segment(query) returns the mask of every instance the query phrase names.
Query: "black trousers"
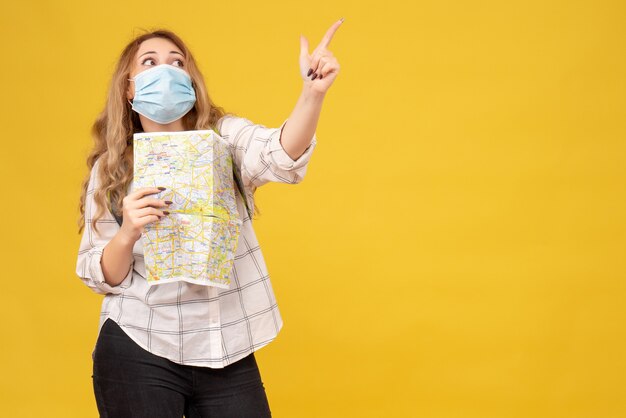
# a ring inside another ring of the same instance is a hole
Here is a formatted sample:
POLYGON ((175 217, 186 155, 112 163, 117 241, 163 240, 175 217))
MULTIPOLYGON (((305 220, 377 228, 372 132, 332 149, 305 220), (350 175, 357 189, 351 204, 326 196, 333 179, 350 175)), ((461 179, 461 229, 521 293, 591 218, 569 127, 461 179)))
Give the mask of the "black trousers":
POLYGON ((232 418, 264 418, 272 416, 256 360, 253 353, 221 369, 182 365, 151 353, 135 343, 112 319, 106 319, 97 341, 93 358, 93 385, 97 406, 101 417, 118 418, 128 417, 173 418, 225 417, 232 418))

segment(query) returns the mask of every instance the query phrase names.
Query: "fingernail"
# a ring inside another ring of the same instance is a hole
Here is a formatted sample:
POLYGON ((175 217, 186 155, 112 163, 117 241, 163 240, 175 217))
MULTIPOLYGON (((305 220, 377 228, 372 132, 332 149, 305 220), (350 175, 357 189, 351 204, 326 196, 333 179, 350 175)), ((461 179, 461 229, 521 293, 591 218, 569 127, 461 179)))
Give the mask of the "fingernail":
POLYGON ((317 78, 317 74, 314 74, 314 75, 311 80, 315 80, 317 78))
POLYGON ((308 70, 307 77, 310 76, 313 71, 311 68, 308 70))
POLYGON ((343 16, 340 20, 342 23, 344 20, 343 16))
POLYGON ((174 202, 167 200, 163 202, 166 203, 168 205, 172 204, 174 202))
POLYGON ((159 187, 158 188, 158 189, 164 191, 162 190, 166 190, 166 188, 161 186, 159 187))
POLYGON ((320 73, 319 79, 322 79, 322 75, 320 73))
POLYGON ((168 211, 163 211, 163 214, 168 215, 171 213, 168 211))

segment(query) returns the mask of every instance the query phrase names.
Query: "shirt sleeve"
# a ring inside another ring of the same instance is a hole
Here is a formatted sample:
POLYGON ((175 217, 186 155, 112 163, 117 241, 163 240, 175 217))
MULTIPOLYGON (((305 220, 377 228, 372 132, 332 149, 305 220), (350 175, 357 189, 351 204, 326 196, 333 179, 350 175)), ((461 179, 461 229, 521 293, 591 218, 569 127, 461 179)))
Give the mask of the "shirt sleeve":
POLYGON ((113 286, 106 283, 100 262, 104 248, 115 235, 119 229, 119 225, 108 208, 106 208, 103 217, 97 221, 98 232, 92 228, 91 222, 95 215, 97 208, 94 199, 94 192, 98 186, 97 171, 98 159, 92 169, 85 200, 85 225, 80 242, 76 266, 76 275, 93 291, 98 294, 120 294, 126 288, 130 286, 132 280, 134 263, 134 256, 131 262, 127 275, 120 284, 113 286))
POLYGON ((233 160, 241 174, 244 185, 249 188, 256 188, 269 182, 276 182, 293 184, 301 182, 304 177, 314 149, 317 143, 317 139, 314 133, 309 146, 297 160, 293 160, 287 153, 280 142, 280 136, 288 118, 277 128, 269 128, 263 125, 255 124, 246 118, 230 115, 226 115, 218 121, 218 129, 220 136, 229 143, 233 151, 233 160))

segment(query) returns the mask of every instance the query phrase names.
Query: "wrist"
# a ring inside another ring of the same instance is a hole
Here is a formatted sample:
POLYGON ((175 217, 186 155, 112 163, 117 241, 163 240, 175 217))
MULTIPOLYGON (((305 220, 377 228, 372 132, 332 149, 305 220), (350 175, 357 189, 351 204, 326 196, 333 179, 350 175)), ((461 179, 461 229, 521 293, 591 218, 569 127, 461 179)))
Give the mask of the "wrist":
POLYGON ((326 92, 317 90, 313 87, 313 83, 310 81, 305 81, 302 90, 301 94, 305 99, 310 100, 317 100, 322 101, 326 94, 326 92))
POLYGON ((135 243, 139 238, 139 237, 135 238, 135 237, 129 235, 124 229, 120 229, 116 235, 116 239, 118 240, 119 244, 125 247, 130 248, 131 248, 131 250, 135 243))

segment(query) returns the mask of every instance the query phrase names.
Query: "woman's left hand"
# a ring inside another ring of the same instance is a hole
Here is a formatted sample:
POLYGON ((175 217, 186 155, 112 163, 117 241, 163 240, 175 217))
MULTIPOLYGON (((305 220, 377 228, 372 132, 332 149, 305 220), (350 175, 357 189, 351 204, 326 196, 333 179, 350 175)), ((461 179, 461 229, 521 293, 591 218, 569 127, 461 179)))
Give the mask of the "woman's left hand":
POLYGON ((300 58, 299 59, 301 75, 305 81, 313 91, 324 94, 336 78, 340 68, 338 61, 333 55, 331 51, 327 49, 330 42, 335 32, 344 21, 343 18, 333 24, 327 31, 320 43, 310 55, 308 51, 308 40, 302 35, 300 36, 301 44, 300 58))

